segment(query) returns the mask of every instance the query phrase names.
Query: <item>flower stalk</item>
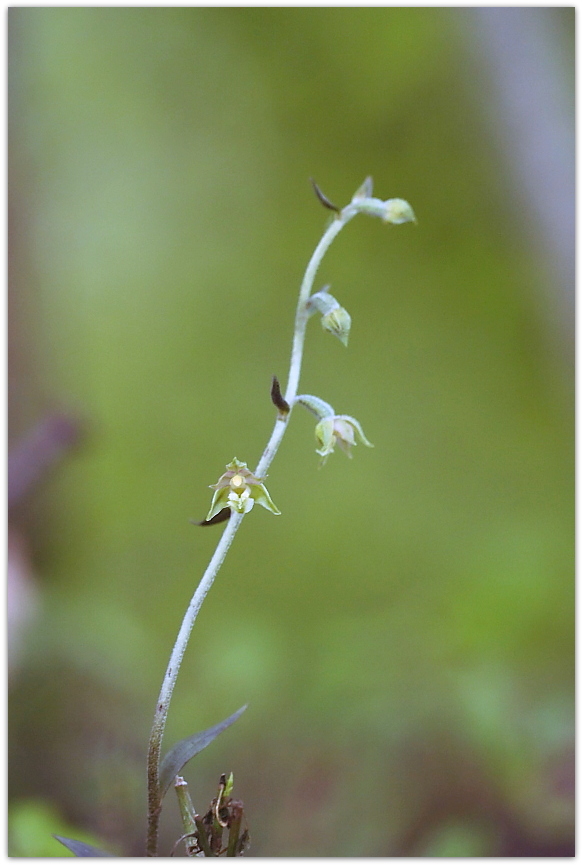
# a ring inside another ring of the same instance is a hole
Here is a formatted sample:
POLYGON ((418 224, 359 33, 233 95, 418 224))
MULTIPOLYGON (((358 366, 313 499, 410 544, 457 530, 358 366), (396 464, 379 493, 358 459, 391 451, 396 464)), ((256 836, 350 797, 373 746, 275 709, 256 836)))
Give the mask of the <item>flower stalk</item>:
MULTIPOLYGON (((203 602, 214 581, 245 515, 256 501, 275 514, 279 513, 262 483, 282 441, 296 400, 301 370, 307 322, 312 312, 309 301, 317 271, 328 249, 341 230, 359 213, 365 213, 395 224, 416 220, 409 204, 397 198, 386 202, 372 198, 372 181, 368 177, 350 203, 340 211, 327 200, 315 184, 316 193, 323 204, 338 213, 328 226, 310 259, 301 284, 295 318, 290 364, 286 389, 283 399, 278 385, 274 396, 280 408, 269 440, 253 474, 237 460, 233 461, 214 488, 215 493, 207 521, 212 520, 225 506, 231 509, 230 517, 211 559, 185 613, 166 671, 157 703, 148 748, 148 809, 147 856, 157 856, 159 822, 162 805, 162 795, 159 777, 162 740, 173 691, 192 629, 203 602)), ((322 430, 320 454, 325 458, 336 442, 349 448, 354 442, 353 428, 368 445, 359 424, 348 416, 335 416, 333 412, 323 415, 335 417, 331 429, 322 430)), ((344 342, 347 338, 345 318, 343 322, 328 322, 344 342)))

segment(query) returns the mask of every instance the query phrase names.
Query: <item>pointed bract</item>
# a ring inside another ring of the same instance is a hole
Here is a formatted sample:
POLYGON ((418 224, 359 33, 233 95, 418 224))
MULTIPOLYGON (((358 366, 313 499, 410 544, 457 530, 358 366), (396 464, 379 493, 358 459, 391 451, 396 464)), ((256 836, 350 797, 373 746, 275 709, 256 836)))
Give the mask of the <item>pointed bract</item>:
POLYGON ((373 193, 373 178, 369 175, 355 193, 352 199, 353 203, 362 199, 372 197, 373 193))

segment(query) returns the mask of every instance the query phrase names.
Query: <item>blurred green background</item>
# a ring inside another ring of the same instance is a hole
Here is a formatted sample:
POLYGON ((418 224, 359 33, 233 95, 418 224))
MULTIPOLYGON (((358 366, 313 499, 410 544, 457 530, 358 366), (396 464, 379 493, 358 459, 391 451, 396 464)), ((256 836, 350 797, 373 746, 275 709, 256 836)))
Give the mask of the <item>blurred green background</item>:
MULTIPOLYGON (((156 698, 179 622, 222 530, 191 526, 208 511, 211 485, 234 455, 254 466, 272 429, 271 375, 286 379, 298 283, 329 216, 312 195, 310 176, 342 207, 369 173, 381 198, 403 197, 413 205, 419 224, 394 227, 361 216, 343 230, 318 274, 354 317, 348 350, 310 321, 301 389, 358 418, 376 449, 357 448, 351 462, 338 452, 319 471, 311 417, 297 410, 267 483, 282 517, 257 509, 246 520, 196 625, 171 707, 166 744, 213 724, 248 702, 245 716, 191 763, 185 773, 199 811, 214 797, 219 773, 232 770, 246 809, 254 856, 569 856, 573 848, 573 473, 572 194, 574 9, 570 8, 35 8, 9 11, 10 213, 9 373, 11 472, 9 566, 11 851, 14 856, 62 856, 50 832, 86 838, 122 855, 142 856, 145 830, 145 750, 156 698)), ((170 794, 163 815, 163 855, 183 832, 170 794)))

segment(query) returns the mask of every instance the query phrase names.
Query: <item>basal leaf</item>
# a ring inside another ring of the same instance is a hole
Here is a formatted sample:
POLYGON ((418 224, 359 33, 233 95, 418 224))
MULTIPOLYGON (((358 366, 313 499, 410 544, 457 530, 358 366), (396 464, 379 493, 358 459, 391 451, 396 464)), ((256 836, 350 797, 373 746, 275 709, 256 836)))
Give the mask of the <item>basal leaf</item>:
POLYGON ((53 837, 57 840, 72 852, 76 857, 114 857, 114 855, 109 854, 93 846, 83 842, 56 835, 53 837))
POLYGON ((176 743, 165 756, 161 763, 159 776, 160 786, 160 796, 163 798, 174 778, 189 760, 205 748, 220 734, 237 720, 247 707, 245 705, 229 717, 215 725, 201 732, 196 733, 176 743))

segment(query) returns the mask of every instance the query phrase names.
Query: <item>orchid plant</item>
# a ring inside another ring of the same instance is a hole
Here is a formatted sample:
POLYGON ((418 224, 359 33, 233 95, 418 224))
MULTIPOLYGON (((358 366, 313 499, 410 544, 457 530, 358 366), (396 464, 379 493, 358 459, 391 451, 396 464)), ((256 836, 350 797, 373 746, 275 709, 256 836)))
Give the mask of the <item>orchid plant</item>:
MULTIPOLYGON (((341 209, 335 206, 312 180, 315 193, 322 204, 334 213, 308 264, 301 284, 295 318, 291 357, 286 389, 282 395, 278 378, 272 380, 271 398, 278 411, 270 438, 254 471, 250 470, 245 463, 233 458, 215 484, 209 485, 214 492, 207 517, 199 526, 226 522, 226 526, 184 616, 166 671, 157 703, 148 747, 148 820, 146 856, 158 856, 159 821, 164 797, 173 783, 176 792, 185 833, 179 841, 184 841, 187 856, 242 855, 247 844, 247 831, 242 829, 242 803, 231 798, 233 779, 221 777, 218 793, 203 819, 199 816, 192 805, 185 780, 179 775, 184 765, 238 718, 246 707, 211 728, 180 741, 161 758, 162 740, 174 688, 192 629, 203 602, 245 517, 257 503, 275 515, 281 514, 264 485, 268 470, 279 448, 295 405, 303 406, 316 417, 316 451, 323 465, 338 445, 349 457, 357 441, 372 448, 358 420, 348 415, 337 414, 331 406, 319 397, 298 392, 307 323, 312 314, 320 313, 322 328, 336 337, 347 347, 351 323, 351 316, 330 293, 328 285, 312 294, 316 274, 326 252, 335 238, 348 222, 360 213, 372 216, 394 225, 417 221, 412 208, 405 200, 397 198, 383 200, 373 197, 372 179, 368 177, 357 191, 348 205, 341 209), (223 846, 222 835, 224 830, 228 831, 227 843, 223 846)), ((84 843, 58 837, 76 856, 110 856, 84 843)))

